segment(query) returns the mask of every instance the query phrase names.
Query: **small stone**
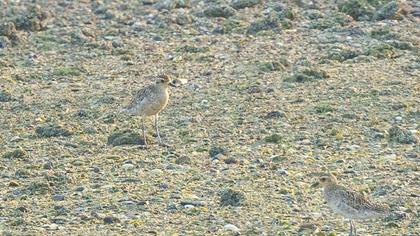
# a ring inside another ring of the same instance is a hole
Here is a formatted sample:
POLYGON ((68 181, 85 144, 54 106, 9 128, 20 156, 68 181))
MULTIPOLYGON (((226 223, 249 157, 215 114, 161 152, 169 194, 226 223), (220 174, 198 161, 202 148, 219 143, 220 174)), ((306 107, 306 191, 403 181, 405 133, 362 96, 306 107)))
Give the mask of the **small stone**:
POLYGON ((76 161, 72 161, 72 164, 75 166, 80 166, 84 165, 84 162, 81 160, 74 160, 76 161))
POLYGON ((399 122, 403 120, 404 119, 400 116, 398 116, 394 118, 396 122, 397 121, 399 122))
POLYGON ((124 42, 123 44, 122 40, 116 40, 118 39, 112 41, 112 46, 115 48, 122 48, 124 46, 124 42))
POLYGON ((186 165, 191 164, 191 159, 187 156, 181 156, 179 157, 175 160, 175 162, 176 164, 181 165, 186 165))
POLYGON ((257 86, 252 86, 248 89, 248 93, 252 94, 257 93, 261 93, 262 91, 261 87, 257 86))
POLYGON ((19 183, 15 181, 10 181, 9 184, 10 187, 18 187, 19 185, 19 183))
POLYGON ((206 8, 205 8, 203 12, 205 16, 210 17, 222 17, 227 18, 233 16, 236 12, 236 10, 229 6, 227 5, 222 4, 218 5, 211 5, 206 8))
POLYGON ((154 169, 149 172, 153 175, 159 176, 163 174, 163 171, 159 169, 154 169))
POLYGON ((66 198, 65 197, 64 195, 56 194, 57 195, 53 195, 53 197, 52 197, 54 201, 62 201, 66 198))
POLYGON ((120 219, 114 216, 107 216, 103 218, 104 223, 106 224, 110 224, 117 223, 121 222, 120 219))
MULTIPOLYGON (((12 101, 12 97, 10 93, 4 90, 1 90, 0 88, 0 102, 8 102, 12 101)), ((1 43, 1 38, 0 41, 1 43)))
POLYGON ((231 1, 231 6, 236 9, 240 9, 252 7, 262 2, 261 0, 235 0, 231 1))
POLYGON ((272 112, 267 113, 265 117, 266 119, 281 118, 285 117, 285 114, 283 112, 277 111, 270 111, 272 112))
POLYGON ((276 143, 276 144, 280 143, 283 139, 284 138, 280 135, 278 134, 275 134, 268 136, 264 138, 264 141, 268 143, 276 143))
POLYGON ((228 157, 223 160, 225 164, 233 164, 237 163, 237 160, 233 157, 228 157))
POLYGON ((171 10, 175 8, 176 6, 176 1, 172 0, 160 0, 154 5, 156 9, 161 10, 171 10))
POLYGON ((192 205, 186 204, 188 205, 184 205, 185 210, 186 209, 190 209, 195 207, 192 205))
POLYGON ((47 162, 43 164, 43 169, 48 170, 52 169, 53 167, 53 163, 51 161, 47 161, 47 162))
POLYGON ((350 151, 354 151, 360 149, 360 146, 355 144, 354 145, 350 145, 346 147, 346 150, 350 151))
POLYGON ((385 138, 385 134, 381 132, 375 132, 374 131, 373 138, 377 139, 381 139, 385 138))
POLYGON ((19 206, 21 207, 17 207, 16 210, 22 212, 29 212, 29 209, 28 208, 24 206, 19 206))
POLYGON ((191 7, 191 0, 175 0, 176 6, 176 8, 187 8, 191 7))
POLYGON ((288 175, 288 174, 287 170, 283 169, 277 169, 276 174, 281 175, 288 175))
POLYGON ((245 197, 243 193, 229 189, 224 189, 226 190, 222 190, 220 198, 220 205, 223 206, 240 206, 245 199, 245 197))
POLYGON ((167 211, 172 212, 176 212, 174 211, 178 210, 175 204, 168 204, 167 209, 166 207, 167 211))
POLYGON ((135 167, 136 166, 130 163, 127 163, 122 165, 122 169, 127 170, 125 171, 133 170, 135 167))
POLYGON ((418 157, 418 154, 415 152, 410 152, 405 155, 407 158, 413 158, 414 159, 418 157))
POLYGON ((228 224, 224 225, 223 229, 227 231, 231 231, 237 233, 239 233, 240 229, 236 226, 232 224, 228 224))
POLYGON ((179 203, 183 206, 189 205, 196 206, 205 206, 205 203, 201 201, 182 201, 179 203))
POLYGON ((176 16, 175 22, 179 25, 187 25, 191 23, 193 22, 191 21, 193 21, 191 16, 187 14, 180 14, 176 16))
POLYGON ((142 3, 143 1, 143 5, 151 5, 156 3, 158 1, 156 0, 143 0, 142 3))
POLYGON ((160 183, 158 187, 161 189, 168 189, 169 185, 168 187, 168 184, 164 183, 161 183, 161 185, 160 183))
POLYGON ((75 191, 78 192, 83 192, 85 188, 82 186, 80 186, 76 188, 75 191))
POLYGON ((67 218, 63 217, 56 217, 52 219, 51 222, 55 224, 65 224, 68 220, 67 218))
POLYGON ((212 146, 209 152, 209 154, 211 158, 211 159, 215 159, 217 155, 221 154, 223 155, 227 153, 227 149, 223 147, 212 146))

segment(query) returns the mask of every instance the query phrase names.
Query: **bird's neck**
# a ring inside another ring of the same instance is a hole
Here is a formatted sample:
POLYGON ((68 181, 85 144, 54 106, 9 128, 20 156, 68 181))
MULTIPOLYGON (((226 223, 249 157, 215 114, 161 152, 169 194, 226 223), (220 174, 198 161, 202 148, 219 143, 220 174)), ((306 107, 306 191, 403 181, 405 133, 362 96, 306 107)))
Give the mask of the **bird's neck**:
POLYGON ((325 186, 324 187, 324 191, 328 190, 327 191, 331 189, 335 189, 341 186, 337 183, 330 183, 325 186))

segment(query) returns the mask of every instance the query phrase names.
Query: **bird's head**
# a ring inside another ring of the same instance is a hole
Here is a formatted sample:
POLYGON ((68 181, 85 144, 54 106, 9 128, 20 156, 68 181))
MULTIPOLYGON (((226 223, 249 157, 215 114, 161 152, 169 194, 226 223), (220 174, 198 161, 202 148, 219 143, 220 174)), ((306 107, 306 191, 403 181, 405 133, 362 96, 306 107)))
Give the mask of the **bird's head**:
POLYGON ((317 182, 312 185, 312 187, 316 187, 321 186, 319 187, 324 187, 332 185, 337 184, 337 180, 335 176, 333 174, 329 173, 328 174, 324 174, 319 177, 317 182))
POLYGON ((157 82, 158 84, 162 84, 167 87, 168 86, 173 86, 174 88, 174 83, 173 85, 172 80, 170 76, 165 74, 161 75, 160 75, 158 80, 157 82))

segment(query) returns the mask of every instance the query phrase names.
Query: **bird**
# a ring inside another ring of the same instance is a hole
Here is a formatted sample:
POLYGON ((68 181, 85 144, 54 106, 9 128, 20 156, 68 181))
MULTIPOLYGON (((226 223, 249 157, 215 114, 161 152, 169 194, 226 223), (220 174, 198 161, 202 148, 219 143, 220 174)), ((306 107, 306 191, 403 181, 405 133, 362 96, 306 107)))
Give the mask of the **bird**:
POLYGON ((136 91, 128 104, 121 111, 128 114, 141 116, 142 128, 142 133, 145 147, 147 147, 146 133, 145 122, 144 120, 148 117, 153 116, 155 129, 159 143, 162 144, 158 126, 158 118, 161 111, 165 109, 169 101, 169 86, 175 87, 170 76, 165 74, 159 75, 157 80, 155 84, 151 84, 136 91))
POLYGON ((350 229, 349 236, 356 236, 357 234, 355 224, 355 219, 367 219, 387 216, 391 213, 388 205, 381 204, 377 203, 370 200, 360 193, 352 189, 339 184, 335 176, 330 173, 321 176, 317 182, 312 187, 320 186, 323 188, 323 192, 324 198, 327 204, 334 212, 347 218, 350 222, 350 229))

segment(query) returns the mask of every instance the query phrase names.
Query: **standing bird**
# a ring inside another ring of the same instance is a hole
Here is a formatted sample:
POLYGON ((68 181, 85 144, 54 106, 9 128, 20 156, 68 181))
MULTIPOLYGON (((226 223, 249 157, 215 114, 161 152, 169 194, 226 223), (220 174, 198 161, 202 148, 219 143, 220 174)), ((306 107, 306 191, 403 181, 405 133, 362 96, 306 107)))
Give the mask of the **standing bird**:
POLYGON ((161 111, 167 106, 169 99, 169 95, 168 90, 169 86, 175 86, 172 82, 171 78, 167 75, 161 75, 156 83, 145 87, 137 91, 134 95, 130 102, 126 107, 122 109, 122 113, 123 112, 134 115, 140 115, 142 120, 142 128, 143 138, 145 146, 147 146, 145 126, 144 122, 145 118, 150 116, 154 116, 154 123, 156 131, 157 136, 160 144, 163 144, 159 133, 158 124, 158 116, 161 111))
POLYGON ((334 212, 339 214, 350 220, 350 229, 349 236, 356 236, 356 228, 354 222, 355 219, 366 219, 390 215, 390 211, 388 206, 378 204, 371 201, 366 198, 361 194, 353 190, 338 184, 338 182, 335 176, 331 174, 320 176, 319 181, 313 185, 314 187, 320 185, 323 187, 324 197, 328 205, 334 212))

